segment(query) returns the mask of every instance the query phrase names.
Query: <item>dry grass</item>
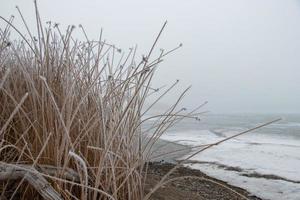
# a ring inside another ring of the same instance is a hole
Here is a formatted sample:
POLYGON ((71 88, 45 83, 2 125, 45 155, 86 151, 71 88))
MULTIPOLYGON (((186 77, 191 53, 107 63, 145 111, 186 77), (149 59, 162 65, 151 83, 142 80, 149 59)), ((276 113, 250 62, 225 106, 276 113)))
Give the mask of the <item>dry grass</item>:
MULTIPOLYGON (((150 61, 151 55, 161 31, 148 54, 136 65, 134 61, 135 48, 126 55, 113 45, 107 44, 102 38, 102 32, 98 41, 89 40, 83 28, 79 27, 86 37, 84 42, 76 40, 72 36, 75 27, 70 25, 64 34, 57 24, 42 25, 37 8, 36 10, 37 30, 37 36, 33 36, 32 32, 22 33, 12 25, 13 18, 7 20, 1 17, 7 26, 0 28, 0 138, 0 161, 2 165, 1 176, 5 172, 9 179, 1 179, 1 198, 20 199, 41 199, 43 195, 43 187, 52 188, 64 199, 144 199, 145 165, 149 158, 151 148, 163 132, 177 121, 187 116, 194 117, 194 111, 183 115, 184 109, 175 109, 186 91, 179 97, 178 101, 163 114, 156 116, 160 122, 147 131, 152 135, 146 144, 142 144, 143 133, 140 126, 148 120, 142 120, 142 116, 148 114, 142 110, 150 111, 143 105, 148 96, 157 91, 151 88, 151 81, 157 66, 167 54, 171 53, 174 49, 168 52, 161 52, 160 56, 150 61), (50 183, 38 189, 28 182, 28 175, 32 173, 44 177, 50 183), (11 41, 9 37, 11 31, 17 31, 23 40, 11 41), (13 171, 5 171, 4 166, 13 166, 13 171), (19 169, 21 175, 13 176, 14 172, 19 169), (29 172, 22 175, 21 170, 29 172)), ((156 103, 170 90, 168 89, 152 103, 156 103)))

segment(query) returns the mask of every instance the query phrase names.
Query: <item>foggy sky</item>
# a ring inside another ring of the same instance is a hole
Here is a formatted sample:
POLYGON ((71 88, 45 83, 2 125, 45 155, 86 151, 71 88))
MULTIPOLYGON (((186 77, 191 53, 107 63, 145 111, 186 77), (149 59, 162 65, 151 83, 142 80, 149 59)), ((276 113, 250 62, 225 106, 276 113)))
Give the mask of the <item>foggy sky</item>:
MULTIPOLYGON (((64 25, 73 24, 83 24, 91 38, 97 38, 101 28, 104 28, 104 38, 125 50, 138 43, 138 55, 146 54, 154 40, 164 21, 168 19, 168 24, 158 44, 157 52, 161 48, 170 49, 183 42, 183 47, 179 50, 165 59, 159 68, 153 86, 158 87, 165 84, 171 85, 176 79, 181 79, 179 90, 191 85, 193 86, 183 103, 187 107, 192 108, 206 101, 210 102, 205 109, 216 113, 231 112, 288 113, 300 113, 300 0, 177 0, 153 0, 149 1, 137 0, 44 0, 38 2, 41 15, 44 21, 50 20, 64 25)), ((15 25, 20 26, 20 19, 14 5, 19 6, 28 22, 30 27, 34 27, 34 12, 33 0, 0 0, 0 15, 7 18, 12 14, 16 15, 15 25)), ((165 103, 175 100, 175 92, 165 99, 165 103)))

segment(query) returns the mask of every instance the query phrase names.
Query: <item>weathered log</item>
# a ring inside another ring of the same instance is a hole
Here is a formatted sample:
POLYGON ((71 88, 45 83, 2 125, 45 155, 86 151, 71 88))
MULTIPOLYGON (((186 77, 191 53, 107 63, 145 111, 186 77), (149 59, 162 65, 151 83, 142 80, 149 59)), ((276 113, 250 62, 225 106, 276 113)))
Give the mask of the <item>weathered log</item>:
POLYGON ((18 164, 9 164, 1 162, 0 165, 0 181, 7 180, 15 180, 24 178, 44 199, 49 200, 61 200, 63 199, 59 193, 55 191, 45 178, 39 173, 39 171, 46 174, 53 176, 58 173, 61 173, 63 177, 69 180, 76 181, 80 180, 78 174, 74 171, 70 169, 67 169, 62 173, 61 169, 51 166, 47 165, 39 166, 38 170, 30 165, 18 164))
POLYGON ((77 172, 72 169, 68 168, 64 168, 64 170, 62 167, 58 167, 50 165, 38 165, 36 169, 37 170, 42 173, 49 174, 47 175, 55 176, 60 175, 61 178, 72 181, 76 182, 80 182, 80 178, 77 172))

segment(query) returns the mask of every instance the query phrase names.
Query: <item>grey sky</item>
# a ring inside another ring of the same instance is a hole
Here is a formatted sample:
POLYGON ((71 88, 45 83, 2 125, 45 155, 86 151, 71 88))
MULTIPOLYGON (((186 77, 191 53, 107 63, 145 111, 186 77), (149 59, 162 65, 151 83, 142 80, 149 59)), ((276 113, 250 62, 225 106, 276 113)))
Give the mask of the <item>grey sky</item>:
MULTIPOLYGON (((192 83, 192 88, 184 102, 186 107, 196 106, 207 100, 210 102, 206 109, 216 113, 227 112, 296 112, 300 112, 300 20, 300 0, 177 0, 154 0, 150 1, 134 0, 107 1, 95 0, 44 0, 39 2, 39 6, 42 17, 45 21, 50 20, 66 25, 71 24, 83 24, 92 39, 97 37, 101 27, 104 28, 105 38, 125 50, 138 43, 139 49, 139 55, 145 53, 150 47, 164 21, 168 19, 168 25, 158 45, 157 51, 162 47, 169 50, 181 43, 185 46, 167 58, 160 68, 154 83, 154 88, 166 84, 170 84, 177 79, 181 80, 180 90, 192 83)), ((0 0, 1 4, 0 11, 0 16, 9 17, 11 13, 17 16, 15 5, 19 5, 24 15, 29 21, 30 26, 34 25, 33 14, 33 3, 29 0, 0 0)), ((166 101, 174 99, 171 95, 166 101)), ((18 19, 15 24, 19 24, 18 19)))

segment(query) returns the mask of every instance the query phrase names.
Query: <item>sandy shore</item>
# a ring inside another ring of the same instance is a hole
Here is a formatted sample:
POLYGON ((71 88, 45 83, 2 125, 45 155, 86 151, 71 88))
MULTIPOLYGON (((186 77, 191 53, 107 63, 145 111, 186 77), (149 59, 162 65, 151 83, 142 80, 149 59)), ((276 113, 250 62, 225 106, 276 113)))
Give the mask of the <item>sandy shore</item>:
POLYGON ((176 160, 186 155, 191 151, 191 147, 190 147, 186 145, 182 145, 177 143, 159 139, 154 145, 152 149, 153 149, 152 153, 150 156, 152 162, 161 162, 176 163, 176 160))
MULTIPOLYGON (((260 200, 260 198, 252 195, 247 191, 241 188, 230 185, 223 181, 210 177, 198 170, 197 170, 181 166, 170 177, 170 179, 178 177, 189 176, 189 178, 179 179, 165 185, 161 188, 152 196, 151 200, 183 200, 181 199, 190 200, 236 200, 243 199, 260 200)), ((169 142, 164 140, 160 140, 154 145, 154 150, 151 157, 153 158, 149 165, 147 180, 146 192, 149 192, 154 185, 171 169, 173 168, 176 162, 176 159, 179 159, 190 152, 190 147, 172 142, 169 142), (175 152, 170 154, 165 154, 169 152, 175 152)))

